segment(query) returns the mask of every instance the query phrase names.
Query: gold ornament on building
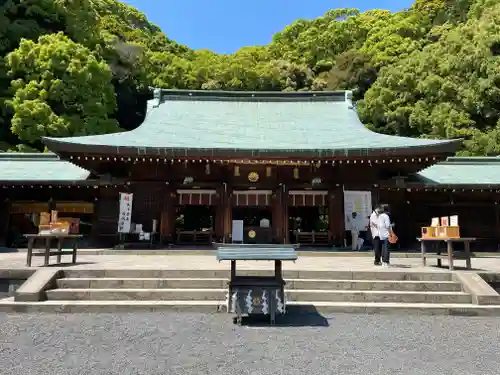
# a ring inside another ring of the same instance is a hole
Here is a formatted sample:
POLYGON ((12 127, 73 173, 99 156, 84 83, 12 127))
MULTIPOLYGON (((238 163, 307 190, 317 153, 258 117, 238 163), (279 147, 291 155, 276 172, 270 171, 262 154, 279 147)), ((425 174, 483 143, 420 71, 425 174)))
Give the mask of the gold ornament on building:
POLYGON ((267 167, 266 168, 266 177, 269 177, 267 178, 271 177, 272 172, 272 168, 269 166, 267 167))
POLYGON ((250 172, 248 175, 248 180, 253 183, 257 182, 259 179, 259 174, 256 172, 250 172))
POLYGON ((297 167, 293 169, 293 178, 295 179, 299 179, 299 170, 297 167))
POLYGON ((256 232, 254 230, 250 230, 248 233, 248 237, 251 239, 254 239, 256 236, 256 232))
POLYGON ((239 177, 240 175, 240 168, 239 166, 235 166, 234 169, 234 175, 235 177, 239 177))
POLYGON ((206 164, 205 169, 205 173, 208 175, 210 175, 211 171, 210 170, 210 164, 206 164))

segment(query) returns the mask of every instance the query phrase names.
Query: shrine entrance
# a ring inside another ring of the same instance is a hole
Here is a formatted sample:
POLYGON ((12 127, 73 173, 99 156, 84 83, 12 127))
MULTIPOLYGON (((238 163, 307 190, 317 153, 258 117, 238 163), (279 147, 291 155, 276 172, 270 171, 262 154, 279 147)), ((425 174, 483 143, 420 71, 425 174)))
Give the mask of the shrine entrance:
POLYGON ((186 245, 200 245, 198 244, 208 245, 212 243, 216 220, 216 194, 215 190, 177 190, 179 202, 176 208, 175 226, 176 236, 176 243, 186 245))
POLYGON ((235 221, 243 221, 243 234, 242 238, 234 238, 238 231, 234 232, 232 241, 237 242, 261 244, 268 244, 273 243, 273 222, 271 204, 271 191, 252 190, 246 191, 234 191, 233 198, 233 205, 232 214, 233 226, 235 221))
POLYGON ((311 191, 313 190, 301 191, 289 191, 288 208, 288 214, 289 242, 309 246, 328 246, 330 242, 329 223, 329 211, 326 191, 311 191))

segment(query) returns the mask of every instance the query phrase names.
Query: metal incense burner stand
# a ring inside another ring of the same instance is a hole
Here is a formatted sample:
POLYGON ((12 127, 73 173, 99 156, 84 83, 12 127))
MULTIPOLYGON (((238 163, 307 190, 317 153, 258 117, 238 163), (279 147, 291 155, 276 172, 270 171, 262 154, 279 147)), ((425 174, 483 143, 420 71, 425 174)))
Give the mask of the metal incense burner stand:
POLYGON ((238 244, 216 244, 217 248, 216 256, 218 261, 222 261, 227 260, 231 261, 231 273, 230 280, 228 284, 228 292, 226 301, 228 313, 235 313, 237 317, 237 324, 241 325, 243 315, 252 315, 257 314, 269 316, 271 324, 275 324, 276 315, 286 314, 286 302, 284 290, 285 282, 282 276, 282 261, 287 260, 296 261, 297 255, 293 245, 260 245, 238 244), (254 261, 258 260, 275 262, 275 271, 274 276, 236 276, 236 261, 245 261, 243 260, 254 261))

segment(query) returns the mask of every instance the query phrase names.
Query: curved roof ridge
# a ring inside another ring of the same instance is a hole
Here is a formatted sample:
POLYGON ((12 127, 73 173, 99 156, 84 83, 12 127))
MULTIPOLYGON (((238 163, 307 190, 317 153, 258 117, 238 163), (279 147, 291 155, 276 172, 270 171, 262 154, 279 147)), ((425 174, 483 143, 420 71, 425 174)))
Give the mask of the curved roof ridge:
POLYGON ((78 152, 101 152, 115 154, 146 154, 169 157, 206 157, 210 158, 239 157, 317 157, 321 158, 376 155, 385 156, 397 154, 452 154, 459 148, 461 140, 435 140, 410 138, 377 133, 365 127, 358 117, 350 91, 320 92, 275 92, 168 90, 156 89, 152 100, 148 101, 148 110, 144 122, 134 130, 111 134, 62 138, 42 138, 48 147, 55 151, 78 152))

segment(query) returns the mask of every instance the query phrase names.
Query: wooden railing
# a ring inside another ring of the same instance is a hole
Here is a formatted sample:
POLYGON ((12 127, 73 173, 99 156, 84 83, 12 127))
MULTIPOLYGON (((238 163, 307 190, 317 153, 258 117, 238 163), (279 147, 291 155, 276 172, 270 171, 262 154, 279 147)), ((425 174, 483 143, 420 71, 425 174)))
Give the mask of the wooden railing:
POLYGON ((212 244, 213 240, 213 235, 212 231, 191 231, 177 230, 177 239, 176 244, 193 245, 208 245, 212 244))
POLYGON ((317 232, 314 231, 310 232, 296 232, 296 242, 301 245, 312 246, 328 246, 330 241, 330 237, 329 232, 317 232))

